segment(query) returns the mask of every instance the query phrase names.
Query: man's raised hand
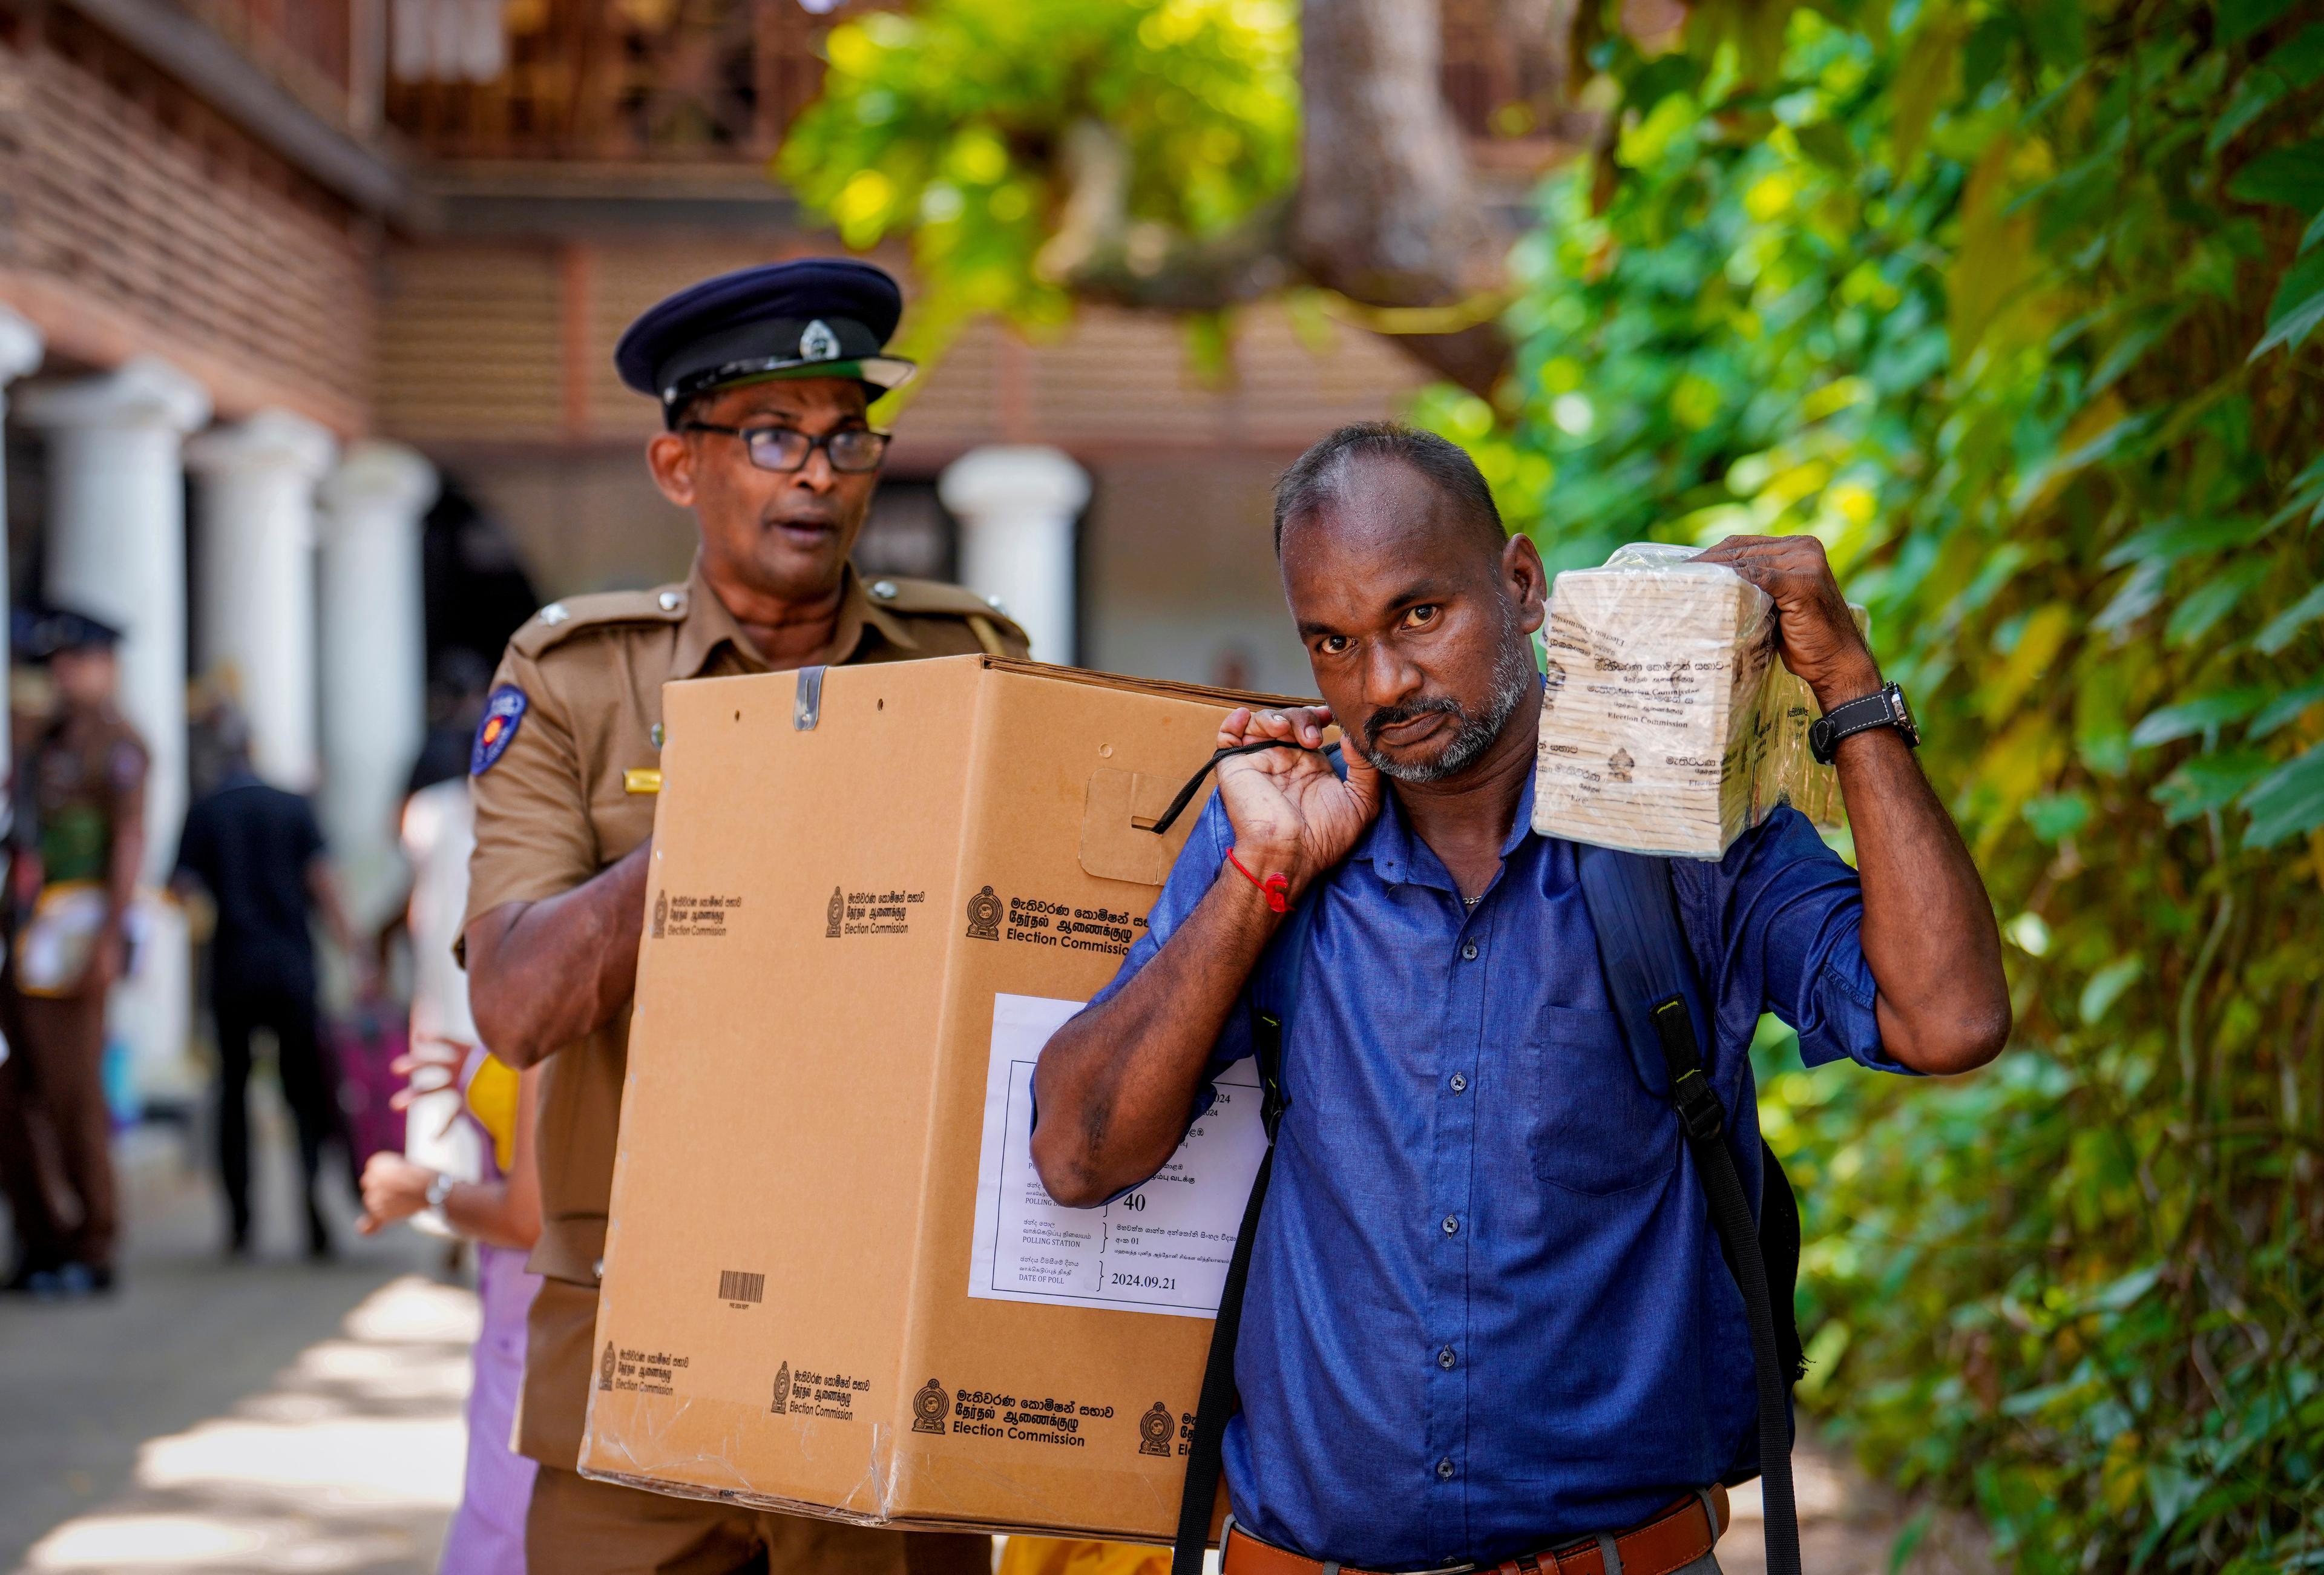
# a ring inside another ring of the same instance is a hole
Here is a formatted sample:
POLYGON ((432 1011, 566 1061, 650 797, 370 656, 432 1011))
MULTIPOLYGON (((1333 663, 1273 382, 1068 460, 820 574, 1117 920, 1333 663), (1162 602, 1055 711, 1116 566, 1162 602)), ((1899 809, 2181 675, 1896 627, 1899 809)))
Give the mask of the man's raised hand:
POLYGON ((1878 668, 1856 625, 1827 560, 1822 543, 1812 535, 1770 537, 1738 535, 1726 539, 1701 554, 1694 561, 1724 564, 1769 595, 1777 611, 1781 653, 1787 668, 1810 686, 1824 709, 1874 692, 1881 686, 1878 668))
POLYGON ((1219 790, 1234 833, 1236 857, 1259 875, 1279 871, 1287 875, 1295 898, 1314 878, 1343 859, 1380 806, 1379 776, 1355 751, 1345 751, 1348 774, 1343 782, 1319 750, 1333 719, 1328 707, 1314 706, 1259 711, 1240 707, 1223 719, 1217 747, 1229 748, 1274 739, 1299 747, 1229 757, 1218 768, 1219 790))

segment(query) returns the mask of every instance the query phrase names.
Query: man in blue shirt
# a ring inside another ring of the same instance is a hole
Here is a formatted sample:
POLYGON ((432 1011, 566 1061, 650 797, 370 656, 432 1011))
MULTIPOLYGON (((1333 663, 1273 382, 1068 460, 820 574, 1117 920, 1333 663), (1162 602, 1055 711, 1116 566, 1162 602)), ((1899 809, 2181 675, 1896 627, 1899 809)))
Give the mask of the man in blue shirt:
MULTIPOLYGON (((1757 1469, 1750 1335, 1671 1107, 1642 1087, 1612 1013, 1571 845, 1529 829, 1540 702, 1528 637, 1544 622, 1547 576, 1530 540, 1506 535, 1483 481, 1460 449, 1407 428, 1367 424, 1328 438, 1286 472, 1277 495, 1277 544, 1287 598, 1328 709, 1231 714, 1221 746, 1274 737, 1314 747, 1334 719, 1346 739, 1344 779, 1319 754, 1278 749, 1231 758, 1139 942, 1111 986, 1051 1040, 1038 1067, 1034 1160, 1058 1201, 1088 1206, 1149 1176, 1171 1156, 1220 1070, 1250 1052, 1249 981, 1281 917, 1265 886, 1316 907, 1284 1051, 1287 1106, 1253 1256, 1235 1370, 1243 1407, 1226 1434, 1224 1467, 1237 1525, 1227 1570, 1432 1569, 1523 1557, 1654 1523, 1659 1534, 1620 1545, 1681 1550, 1636 1575, 1711 1563, 1707 1487, 1757 1469)), ((1809 1065, 1846 1057, 1885 1071, 1956 1073, 1994 1057, 2010 1018, 1994 916, 1969 854, 1895 727, 1848 735, 1836 755, 1858 856, 1852 871, 1787 807, 1711 861, 1673 861, 1682 919, 1716 1025, 1709 1071, 1747 1153, 1757 1147, 1748 1046, 1763 1011, 1794 1026, 1809 1065)), ((1830 712, 1883 686, 1815 540, 1803 538, 1732 539, 1710 552, 1774 599, 1783 657, 1830 712)))

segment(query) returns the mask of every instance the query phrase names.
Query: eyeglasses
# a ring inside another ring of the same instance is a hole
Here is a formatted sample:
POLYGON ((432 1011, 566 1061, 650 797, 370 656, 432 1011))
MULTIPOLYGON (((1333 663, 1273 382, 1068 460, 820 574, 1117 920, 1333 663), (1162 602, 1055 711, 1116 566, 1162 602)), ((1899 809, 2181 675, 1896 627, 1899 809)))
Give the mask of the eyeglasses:
POLYGON ((878 469, 891 434, 867 428, 846 428, 817 437, 788 428, 771 425, 740 428, 688 420, 683 428, 742 438, 751 465, 764 471, 792 474, 804 468, 815 449, 823 448, 834 471, 844 474, 862 474, 878 469))

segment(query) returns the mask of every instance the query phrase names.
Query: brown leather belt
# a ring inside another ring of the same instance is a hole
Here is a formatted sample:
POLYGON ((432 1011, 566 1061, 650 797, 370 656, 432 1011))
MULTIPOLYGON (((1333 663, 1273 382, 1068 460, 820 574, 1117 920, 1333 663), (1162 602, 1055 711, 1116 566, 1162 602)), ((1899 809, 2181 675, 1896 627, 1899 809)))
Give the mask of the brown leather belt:
MULTIPOLYGON (((1670 1575, 1708 1554, 1729 1523, 1728 1498, 1725 1487, 1718 1485, 1679 1500, 1629 1531, 1530 1552, 1494 1565, 1464 1564, 1407 1575, 1670 1575), (1610 1543, 1615 1558, 1607 1560, 1604 1549, 1610 1543)), ((1222 1542, 1222 1575, 1386 1575, 1301 1556, 1258 1539, 1229 1519, 1222 1542)))

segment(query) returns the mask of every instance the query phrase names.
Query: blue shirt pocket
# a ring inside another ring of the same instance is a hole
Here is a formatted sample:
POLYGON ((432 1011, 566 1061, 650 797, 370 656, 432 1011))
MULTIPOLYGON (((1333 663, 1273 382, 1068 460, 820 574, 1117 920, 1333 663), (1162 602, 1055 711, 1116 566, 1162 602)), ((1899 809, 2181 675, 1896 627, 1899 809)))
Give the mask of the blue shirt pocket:
POLYGON ((1526 1046, 1525 1065, 1530 1086, 1523 1091, 1532 1116, 1529 1138, 1536 1177, 1570 1192, 1593 1195, 1613 1194, 1654 1183, 1672 1170, 1679 1145, 1677 1119, 1667 1103, 1647 1091, 1640 1081, 1613 1011, 1545 1005, 1526 1046))

